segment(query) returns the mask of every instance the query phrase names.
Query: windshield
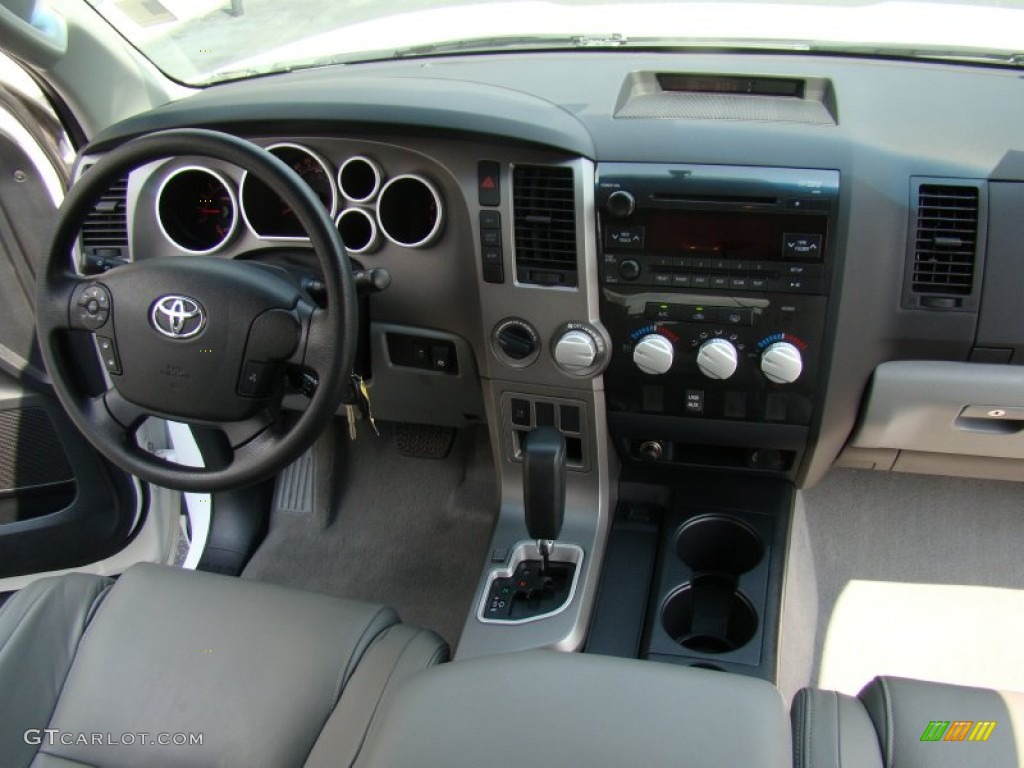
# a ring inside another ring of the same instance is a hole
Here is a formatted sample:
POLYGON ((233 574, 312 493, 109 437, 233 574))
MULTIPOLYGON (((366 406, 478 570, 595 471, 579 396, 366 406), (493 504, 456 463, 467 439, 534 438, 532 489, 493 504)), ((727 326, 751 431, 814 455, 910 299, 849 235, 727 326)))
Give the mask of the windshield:
POLYGON ((195 86, 268 72, 346 61, 477 51, 545 48, 699 46, 832 51, 992 61, 1020 65, 1024 60, 1024 3, 1017 1, 956 2, 951 0, 873 2, 866 0, 686 2, 552 0, 207 0, 87 0, 123 36, 172 78, 195 86))

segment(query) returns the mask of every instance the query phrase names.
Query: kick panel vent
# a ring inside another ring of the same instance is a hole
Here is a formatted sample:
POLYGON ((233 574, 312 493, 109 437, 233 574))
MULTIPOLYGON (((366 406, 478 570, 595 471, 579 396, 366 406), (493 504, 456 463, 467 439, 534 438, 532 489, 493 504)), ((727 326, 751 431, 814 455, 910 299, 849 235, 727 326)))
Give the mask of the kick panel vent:
POLYGON ((521 283, 558 286, 576 286, 578 282, 574 177, 572 168, 519 165, 513 170, 513 191, 515 254, 517 280, 521 283))
POLYGON ((99 255, 126 257, 128 244, 127 221, 127 191, 128 181, 126 176, 113 185, 103 196, 86 218, 82 228, 81 243, 84 251, 93 252, 117 249, 118 253, 104 253, 99 255))

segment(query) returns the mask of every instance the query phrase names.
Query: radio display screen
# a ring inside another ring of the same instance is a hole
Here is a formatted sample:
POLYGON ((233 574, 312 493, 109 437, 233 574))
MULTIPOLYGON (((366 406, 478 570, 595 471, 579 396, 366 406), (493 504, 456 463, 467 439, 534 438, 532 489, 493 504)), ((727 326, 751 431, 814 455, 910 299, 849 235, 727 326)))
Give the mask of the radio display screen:
POLYGON ((801 214, 738 212, 717 212, 686 210, 649 211, 644 219, 645 241, 643 250, 652 255, 669 256, 683 256, 750 261, 822 262, 829 217, 801 214))

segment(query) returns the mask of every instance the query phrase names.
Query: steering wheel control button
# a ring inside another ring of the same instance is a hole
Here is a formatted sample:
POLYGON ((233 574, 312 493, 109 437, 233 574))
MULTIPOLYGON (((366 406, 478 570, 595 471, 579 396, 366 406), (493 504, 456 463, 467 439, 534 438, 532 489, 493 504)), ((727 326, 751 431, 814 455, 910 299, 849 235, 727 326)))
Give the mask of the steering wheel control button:
POLYGON ((174 339, 188 339, 199 335, 206 327, 206 312, 200 303, 191 297, 180 295, 166 295, 157 299, 151 307, 150 320, 152 327, 163 336, 174 339))
POLYGON ((478 199, 481 206, 494 207, 500 205, 500 164, 495 161, 480 161, 478 165, 478 199))
POLYGON ((81 326, 90 330, 96 330, 104 326, 109 318, 111 303, 111 297, 106 287, 98 284, 92 284, 84 289, 80 294, 76 303, 75 316, 81 326))
POLYGON ((239 384, 239 394, 250 397, 265 397, 271 394, 274 374, 274 366, 268 363, 253 361, 247 361, 244 366, 239 384))
POLYGON ((97 344, 104 367, 109 374, 118 375, 122 373, 121 365, 115 342, 111 338, 103 336, 97 336, 97 344))

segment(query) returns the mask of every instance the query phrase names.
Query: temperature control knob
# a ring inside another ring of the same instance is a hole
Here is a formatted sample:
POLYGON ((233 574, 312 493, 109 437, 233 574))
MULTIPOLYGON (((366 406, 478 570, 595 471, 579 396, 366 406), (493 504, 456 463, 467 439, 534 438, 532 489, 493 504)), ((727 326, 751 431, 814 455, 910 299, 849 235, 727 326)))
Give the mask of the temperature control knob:
POLYGON ((659 334, 653 333, 645 336, 637 343, 633 351, 633 360, 639 369, 645 373, 656 375, 664 374, 671 369, 674 358, 674 349, 672 343, 666 338, 659 334))
POLYGON ((768 346, 762 354, 760 364, 761 369, 765 376, 771 381, 778 384, 786 384, 794 382, 801 376, 803 364, 801 354, 797 347, 788 342, 777 342, 768 346))
POLYGON ((555 344, 554 355, 557 364, 563 369, 569 372, 577 372, 585 370, 593 366, 598 354, 598 348, 593 338, 587 333, 581 330, 570 330, 563 334, 555 344))
POLYGON ((738 354, 735 346, 730 342, 721 338, 713 338, 703 343, 698 351, 697 364, 702 373, 709 378, 719 380, 728 379, 736 372, 738 361, 738 354))

